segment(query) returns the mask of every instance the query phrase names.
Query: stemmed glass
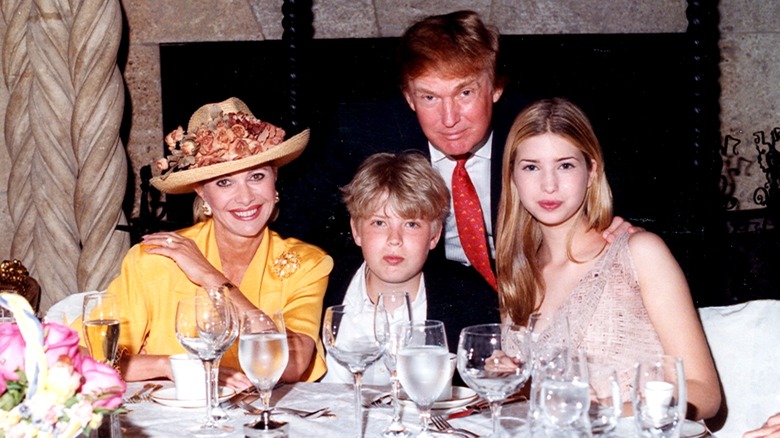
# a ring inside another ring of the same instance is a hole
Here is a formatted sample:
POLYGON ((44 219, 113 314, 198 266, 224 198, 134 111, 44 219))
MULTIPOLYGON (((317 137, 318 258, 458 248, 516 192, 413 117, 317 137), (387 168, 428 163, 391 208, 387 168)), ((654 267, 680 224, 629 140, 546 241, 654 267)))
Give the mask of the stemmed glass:
POLYGON ((398 378, 406 393, 415 404, 418 410, 421 424, 421 430, 418 437, 429 437, 433 436, 428 430, 432 406, 451 378, 449 353, 444 325, 441 321, 426 320, 424 321, 414 321, 405 325, 397 357, 397 368, 398 378))
POLYGON ((509 396, 520 390, 530 375, 529 334, 525 327, 499 324, 483 324, 464 328, 460 333, 457 357, 458 372, 466 384, 490 404, 493 427, 492 437, 498 437, 500 432, 500 422, 501 404, 509 396))
POLYGON ((118 313, 117 298, 115 294, 104 292, 87 293, 83 299, 82 316, 84 334, 90 355, 96 360, 110 366, 114 365, 116 359, 120 328, 118 313))
MULTIPOLYGON (((386 438, 404 438, 411 435, 401 421, 399 397, 400 389, 396 365, 397 361, 397 354, 403 333, 403 325, 412 321, 411 300, 408 292, 384 292, 379 294, 375 309, 377 313, 385 312, 389 321, 389 328, 383 339, 385 344, 384 363, 390 373, 391 390, 393 406, 393 416, 390 423, 381 434, 386 438)), ((380 331, 376 335, 381 338, 380 331)))
POLYGON ((363 435, 361 390, 362 382, 362 375, 366 368, 380 358, 384 352, 385 344, 377 339, 376 332, 384 333, 387 329, 387 319, 386 312, 376 309, 374 321, 375 327, 374 333, 368 335, 358 329, 359 314, 347 312, 346 305, 339 305, 326 308, 323 323, 323 342, 328 353, 340 364, 347 368, 353 374, 354 380, 356 407, 356 424, 359 436, 363 435))
POLYGON ((654 358, 638 361, 635 365, 635 374, 631 394, 636 426, 641 435, 651 437, 676 438, 680 436, 687 409, 687 389, 682 359, 678 357, 666 355, 660 355, 654 358))
POLYGON ((288 346, 283 315, 281 311, 276 311, 267 313, 256 308, 243 313, 241 320, 241 333, 239 339, 239 361, 244 372, 259 391, 262 404, 263 414, 261 421, 267 426, 270 419, 270 401, 272 390, 284 371, 288 363, 288 346))
POLYGON ((177 337, 182 346, 189 352, 197 356, 203 363, 205 372, 206 392, 206 422, 187 431, 197 436, 225 436, 234 430, 231 426, 217 424, 213 415, 216 397, 215 389, 212 385, 212 372, 215 363, 236 339, 235 308, 229 300, 222 295, 207 292, 199 293, 192 297, 185 298, 179 301, 177 308, 175 327, 177 337))

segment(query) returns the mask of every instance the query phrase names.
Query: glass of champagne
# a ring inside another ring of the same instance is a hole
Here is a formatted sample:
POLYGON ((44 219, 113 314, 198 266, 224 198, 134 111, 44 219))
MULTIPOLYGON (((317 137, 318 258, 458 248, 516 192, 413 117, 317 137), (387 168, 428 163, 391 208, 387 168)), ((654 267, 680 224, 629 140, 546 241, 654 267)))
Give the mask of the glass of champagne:
MULTIPOLYGON (((326 308, 323 323, 323 342, 328 353, 340 364, 347 368, 353 374, 354 380, 356 407, 356 424, 358 431, 358 436, 363 436, 362 405, 361 395, 362 375, 367 366, 378 360, 384 352, 385 344, 379 340, 375 334, 377 330, 368 335, 358 329, 359 314, 348 313, 345 305, 338 305, 326 308)), ((380 333, 387 331, 387 318, 384 311, 376 310, 374 319, 375 327, 378 325, 380 333)))
POLYGON ((229 434, 234 430, 231 426, 217 424, 212 414, 216 397, 211 383, 212 379, 212 371, 215 362, 229 347, 235 339, 235 333, 233 327, 235 316, 235 309, 228 299, 199 293, 195 296, 186 298, 179 301, 176 314, 175 329, 178 340, 187 351, 197 356, 203 363, 205 372, 206 394, 206 422, 187 431, 196 436, 224 436, 229 434))
POLYGON ((457 357, 457 367, 460 375, 466 384, 490 404, 493 427, 492 437, 498 437, 500 433, 500 422, 501 404, 509 396, 520 390, 529 377, 531 365, 529 343, 530 336, 524 327, 498 324, 483 324, 464 328, 460 333, 457 357))
POLYGON ((397 375, 397 354, 403 333, 403 325, 412 321, 411 302, 409 292, 380 292, 376 304, 376 312, 383 312, 388 316, 389 326, 383 340, 385 344, 384 363, 390 373, 391 390, 393 405, 393 416, 390 423, 382 432, 382 436, 386 438, 404 438, 410 436, 410 431, 402 424, 399 399, 400 385, 397 375))
POLYGON ((281 311, 275 311, 267 313, 257 308, 243 313, 241 319, 241 333, 239 339, 239 361, 244 372, 259 391, 262 404, 263 415, 261 420, 266 426, 270 424, 270 400, 273 387, 278 382, 288 363, 288 346, 283 315, 281 311))
POLYGON ((83 301, 82 316, 84 335, 90 354, 94 359, 112 367, 116 359, 120 327, 118 313, 117 297, 114 293, 100 292, 86 294, 83 301))
POLYGON ((405 325, 397 357, 397 368, 398 378, 407 395, 415 404, 418 410, 421 426, 421 430, 418 437, 433 437, 428 429, 432 406, 444 389, 451 378, 451 367, 444 325, 440 320, 412 321, 405 325))

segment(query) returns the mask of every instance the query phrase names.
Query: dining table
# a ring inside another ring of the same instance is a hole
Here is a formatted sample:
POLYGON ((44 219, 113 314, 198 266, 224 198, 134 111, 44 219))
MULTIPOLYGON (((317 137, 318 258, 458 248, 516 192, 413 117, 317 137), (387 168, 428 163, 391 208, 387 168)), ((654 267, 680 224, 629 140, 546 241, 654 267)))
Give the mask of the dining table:
MULTIPOLYGON (((356 425, 354 386, 349 384, 300 382, 278 386, 272 391, 271 405, 304 410, 312 410, 327 407, 333 415, 314 418, 302 418, 281 412, 272 416, 273 420, 288 423, 290 437, 378 437, 391 420, 393 410, 387 406, 363 408, 363 423, 360 431, 356 425)), ((125 404, 126 413, 117 416, 113 434, 101 433, 100 436, 116 436, 120 430, 123 437, 157 437, 186 436, 186 429, 204 422, 206 417, 205 406, 187 407, 172 406, 164 401, 163 405, 153 397, 142 402, 125 404)), ((235 430, 228 436, 244 437, 243 428, 245 424, 257 421, 260 417, 248 414, 243 408, 228 406, 231 392, 224 395, 221 405, 230 417, 225 423, 235 430)), ((450 420, 454 426, 465 428, 480 436, 491 435, 492 423, 488 411, 482 413, 450 420)), ((414 435, 420 430, 418 412, 409 402, 402 402, 402 421, 414 435)), ((369 403, 387 393, 389 388, 364 385, 362 392, 364 403, 369 403)), ((130 395, 141 389, 146 382, 129 382, 126 393, 130 395)), ((159 381, 163 386, 158 392, 172 391, 174 386, 171 381, 159 381)), ((504 412, 509 414, 517 408, 517 415, 525 415, 519 411, 523 407, 518 404, 505 407, 504 412)), ((254 400, 251 405, 261 407, 261 400, 254 400)), ((433 413, 446 413, 454 411, 458 407, 433 413)), ((477 401, 471 396, 468 401, 477 401)))
MULTIPOLYGON (((290 438, 303 437, 329 438, 334 437, 381 437, 383 429, 390 423, 393 409, 386 405, 363 408, 363 420, 359 430, 356 424, 354 388, 351 384, 301 382, 281 385, 272 391, 271 405, 310 411, 327 407, 333 415, 314 418, 304 418, 281 412, 272 416, 273 420, 288 423, 288 433, 290 438)), ((98 434, 92 435, 100 438, 135 437, 162 437, 187 436, 186 429, 205 422, 206 410, 202 403, 171 403, 160 395, 137 403, 124 403, 126 412, 104 422, 98 434)), ((230 404, 234 391, 222 388, 222 406, 230 418, 223 423, 232 427, 234 431, 226 436, 244 437, 244 425, 257 421, 260 417, 247 413, 244 409, 230 404)), ((493 430, 490 411, 486 409, 478 413, 449 419, 453 427, 465 429, 477 436, 489 436, 493 430)), ((447 415, 459 412, 479 400, 469 388, 453 387, 454 394, 460 394, 451 401, 439 403, 432 413, 447 415)), ((402 400, 402 421, 414 436, 420 431, 418 412, 409 400, 402 400)), ((528 404, 523 401, 508 404, 502 407, 501 417, 527 418, 528 404)), ((612 436, 616 438, 632 438, 638 436, 630 418, 622 418, 612 436)), ((687 421, 683 430, 690 431, 682 436, 692 438, 715 437, 702 424, 687 421)), ((362 389, 363 402, 367 404, 387 394, 389 388, 365 385, 362 389)), ((173 382, 160 380, 158 394, 170 394, 174 389, 173 382)), ((129 396, 140 390, 146 382, 129 382, 125 393, 129 396)), ((442 434, 431 428, 436 436, 468 436, 456 434, 442 434)), ((261 406, 260 400, 253 400, 251 404, 257 407, 261 406)))

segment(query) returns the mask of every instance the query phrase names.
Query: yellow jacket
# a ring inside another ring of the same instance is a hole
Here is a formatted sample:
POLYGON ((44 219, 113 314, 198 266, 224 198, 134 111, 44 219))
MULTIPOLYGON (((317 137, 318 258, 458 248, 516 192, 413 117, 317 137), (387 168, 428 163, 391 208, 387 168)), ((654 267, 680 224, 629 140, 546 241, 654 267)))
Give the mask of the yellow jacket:
MULTIPOLYGON (((282 310, 287 329, 310 337, 316 342, 317 356, 304 379, 311 381, 320 378, 326 370, 323 347, 319 338, 323 299, 333 262, 330 256, 318 248, 295 239, 283 239, 276 233, 266 228, 262 241, 238 288, 254 305, 265 311, 282 310), (280 269, 279 261, 299 259, 297 268, 280 269)), ((109 284, 108 291, 117 293, 120 312, 120 347, 126 347, 131 354, 138 353, 143 347, 148 354, 162 354, 167 355, 185 352, 176 337, 174 324, 177 304, 181 298, 195 295, 198 286, 190 281, 173 260, 163 256, 147 254, 142 243, 131 248, 123 260, 120 275, 109 284)), ((192 239, 211 264, 222 272, 212 219, 178 231, 182 236, 192 239)), ((241 370, 238 360, 238 341, 223 356, 221 365, 241 370)))

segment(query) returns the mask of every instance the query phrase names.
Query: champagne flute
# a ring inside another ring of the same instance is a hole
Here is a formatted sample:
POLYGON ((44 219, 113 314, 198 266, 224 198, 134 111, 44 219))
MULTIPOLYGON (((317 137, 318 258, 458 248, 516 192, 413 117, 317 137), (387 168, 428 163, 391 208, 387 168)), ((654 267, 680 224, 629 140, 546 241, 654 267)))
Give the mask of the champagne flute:
POLYGON ((239 338, 239 361, 244 372, 259 391, 262 404, 263 415, 261 420, 267 427, 270 419, 270 399, 273 387, 278 382, 288 363, 289 358, 285 324, 282 312, 276 311, 267 313, 256 308, 243 313, 241 320, 241 334, 239 338))
POLYGON ((465 383, 489 403, 493 424, 492 437, 498 437, 500 432, 500 422, 501 404, 506 398, 519 390, 529 377, 530 365, 529 334, 523 326, 503 326, 499 324, 482 324, 464 328, 460 333, 457 358, 458 371, 465 383))
POLYGON ((118 313, 117 298, 115 294, 104 292, 96 292, 86 294, 83 301, 82 316, 84 335, 90 354, 94 359, 112 367, 116 360, 120 327, 118 313))
POLYGON ((418 437, 429 437, 433 436, 428 430, 432 406, 447 384, 451 376, 451 368, 444 324, 440 321, 430 320, 406 323, 397 356, 397 368, 398 378, 406 393, 415 404, 418 410, 421 424, 421 430, 418 437))
MULTIPOLYGON (((359 436, 363 435, 361 390, 362 382, 362 375, 367 366, 378 360, 384 352, 385 344, 379 341, 374 333, 366 335, 358 329, 359 314, 348 313, 345 305, 329 306, 325 312, 323 324, 323 342, 328 353, 340 364, 347 368, 353 374, 354 380, 356 407, 356 424, 359 436)), ((375 325, 379 325, 381 333, 386 330, 387 318, 383 311, 375 311, 375 325)))
POLYGON ((411 322, 412 318, 411 302, 409 292, 384 292, 379 294, 376 305, 376 312, 385 312, 389 321, 389 328, 383 340, 386 346, 384 356, 384 363, 390 373, 391 390, 393 406, 393 416, 390 423, 382 432, 382 436, 386 438, 404 438, 410 436, 410 431, 402 424, 399 399, 400 385, 397 373, 397 354, 403 333, 404 324, 411 322))
POLYGON ((179 301, 177 308, 175 327, 177 337, 184 348, 191 353, 197 356, 203 363, 205 372, 206 394, 206 422, 187 431, 197 436, 224 436, 234 431, 231 426, 217 424, 212 414, 216 396, 212 387, 212 370, 215 362, 227 349, 235 339, 233 331, 234 317, 234 308, 227 298, 214 296, 200 293, 193 297, 185 298, 179 301))
POLYGON ((679 438, 687 409, 687 389, 682 359, 676 356, 660 355, 653 358, 640 360, 635 365, 635 374, 631 394, 635 420, 637 429, 641 436, 669 438, 679 438))

